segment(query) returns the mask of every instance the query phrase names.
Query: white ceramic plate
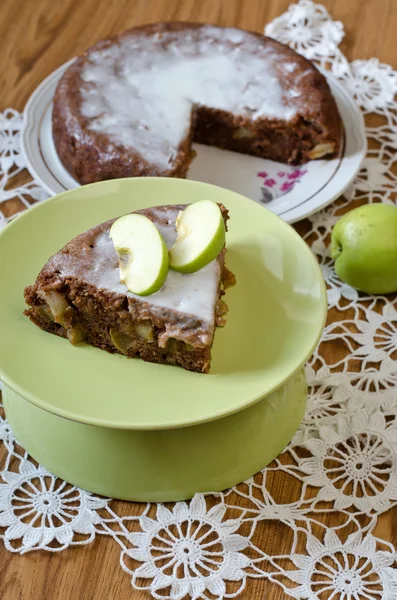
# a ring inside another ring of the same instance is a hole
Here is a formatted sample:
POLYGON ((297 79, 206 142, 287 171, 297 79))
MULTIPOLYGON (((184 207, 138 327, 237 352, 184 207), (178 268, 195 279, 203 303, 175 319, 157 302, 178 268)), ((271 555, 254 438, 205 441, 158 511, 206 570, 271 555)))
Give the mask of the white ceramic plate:
MULTIPOLYGON (((300 167, 295 167, 268 160, 195 144, 196 155, 188 174, 188 178, 217 185, 232 190, 263 204, 291 224, 316 212, 341 195, 356 176, 366 152, 366 140, 362 115, 355 103, 339 82, 326 74, 329 83, 343 119, 345 136, 339 157, 331 160, 317 160, 300 167)), ((64 168, 57 155, 52 136, 51 116, 53 98, 58 81, 73 59, 59 68, 44 80, 29 99, 24 112, 24 127, 22 135, 22 144, 29 170, 38 182, 52 195, 80 186, 64 168)))

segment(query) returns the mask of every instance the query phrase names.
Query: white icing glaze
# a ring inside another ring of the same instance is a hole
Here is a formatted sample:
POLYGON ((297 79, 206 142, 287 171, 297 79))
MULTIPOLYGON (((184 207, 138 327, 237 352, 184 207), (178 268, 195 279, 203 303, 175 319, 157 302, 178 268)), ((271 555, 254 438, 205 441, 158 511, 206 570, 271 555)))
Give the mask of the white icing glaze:
MULTIPOLYGON (((93 249, 89 249, 89 258, 85 255, 79 259, 74 256, 68 261, 68 255, 62 257, 60 272, 61 276, 75 276, 90 284, 102 289, 136 298, 148 302, 152 311, 157 307, 172 309, 195 317, 208 324, 212 324, 214 317, 214 310, 217 299, 217 292, 219 273, 219 264, 214 261, 199 271, 191 274, 183 274, 170 270, 164 285, 158 292, 149 296, 141 297, 127 291, 126 286, 120 282, 118 258, 107 231, 102 233, 96 238, 93 249)), ((155 221, 156 226, 164 238, 168 247, 172 245, 176 237, 175 222, 178 213, 178 209, 172 209, 166 212, 158 209, 151 209, 151 213, 155 221), (161 218, 167 223, 162 225, 157 221, 161 218)))
POLYGON ((157 228, 160 232, 169 250, 175 241, 176 237, 176 230, 175 225, 178 214, 178 209, 170 209, 166 211, 159 209, 154 207, 149 210, 155 222, 157 228), (161 223, 165 220, 165 224, 161 223))
MULTIPOLYGON (((293 89, 283 89, 274 67, 278 57, 270 47, 261 46, 252 34, 234 29, 224 29, 209 26, 185 35, 176 42, 171 34, 123 37, 119 42, 105 49, 91 52, 81 75, 84 82, 81 87, 81 113, 89 120, 88 127, 92 130, 107 134, 113 142, 122 146, 133 148, 150 162, 164 168, 169 167, 190 126, 192 107, 200 104, 256 119, 263 116, 286 120, 296 114, 296 107, 288 103, 296 94, 293 89)), ((293 70, 294 64, 287 63, 286 73, 293 70)))

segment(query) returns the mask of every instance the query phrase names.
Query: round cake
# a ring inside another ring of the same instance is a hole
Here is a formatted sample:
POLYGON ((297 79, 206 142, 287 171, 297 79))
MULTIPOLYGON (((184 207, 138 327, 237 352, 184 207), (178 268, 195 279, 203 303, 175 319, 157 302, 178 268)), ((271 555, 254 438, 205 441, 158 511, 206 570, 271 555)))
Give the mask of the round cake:
POLYGON ((287 163, 300 164, 312 159, 335 156, 340 149, 342 130, 341 121, 336 104, 325 78, 312 63, 289 48, 270 38, 241 30, 200 24, 178 23, 153 24, 129 30, 122 34, 99 42, 74 61, 61 78, 55 93, 52 122, 54 142, 61 161, 70 174, 82 184, 113 178, 137 176, 185 177, 193 156, 192 141, 287 163))

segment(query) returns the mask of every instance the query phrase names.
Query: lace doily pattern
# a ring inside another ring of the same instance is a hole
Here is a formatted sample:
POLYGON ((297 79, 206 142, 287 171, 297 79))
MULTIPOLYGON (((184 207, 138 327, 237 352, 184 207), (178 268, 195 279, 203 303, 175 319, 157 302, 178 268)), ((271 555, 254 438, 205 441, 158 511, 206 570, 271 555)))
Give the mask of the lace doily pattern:
MULTIPOLYGON (((224 493, 197 496, 189 503, 183 502, 167 505, 131 505, 131 516, 121 517, 112 510, 112 501, 94 496, 57 479, 32 460, 14 438, 3 413, 0 413, 0 439, 6 455, 0 476, 0 536, 9 551, 22 554, 36 550, 61 551, 70 546, 89 543, 98 535, 111 536, 120 547, 120 565, 129 575, 133 588, 145 590, 154 598, 170 600, 194 599, 219 600, 238 596, 244 588, 254 590, 255 579, 266 579, 268 586, 279 586, 285 597, 315 600, 342 598, 346 600, 397 599, 397 554, 394 546, 376 536, 377 518, 397 504, 397 299, 365 296, 340 281, 334 272, 328 249, 332 227, 343 212, 364 202, 395 203, 397 140, 397 72, 375 59, 349 63, 338 48, 344 34, 342 23, 333 21, 323 6, 302 0, 266 27, 266 34, 286 43, 336 76, 357 101, 365 117, 369 149, 362 170, 343 198, 308 219, 303 236, 318 258, 328 288, 329 318, 321 343, 308 364, 309 402, 305 418, 289 446, 271 465, 251 479, 224 493)), ((21 115, 10 108, 0 115, 0 228, 21 211, 47 195, 34 180, 19 186, 25 163, 20 147, 21 115)))

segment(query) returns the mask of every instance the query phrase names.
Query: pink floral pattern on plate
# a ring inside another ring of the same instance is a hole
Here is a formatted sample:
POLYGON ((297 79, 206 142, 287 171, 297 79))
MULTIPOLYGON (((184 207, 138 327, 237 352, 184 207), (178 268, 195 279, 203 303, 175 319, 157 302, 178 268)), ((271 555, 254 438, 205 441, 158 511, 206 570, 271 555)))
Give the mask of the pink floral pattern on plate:
POLYGON ((258 172, 257 175, 261 180, 262 185, 260 189, 261 193, 260 202, 264 203, 268 203, 273 200, 290 192, 297 183, 301 182, 302 178, 307 172, 307 170, 294 167, 290 170, 285 170, 272 174, 265 171, 258 172))

